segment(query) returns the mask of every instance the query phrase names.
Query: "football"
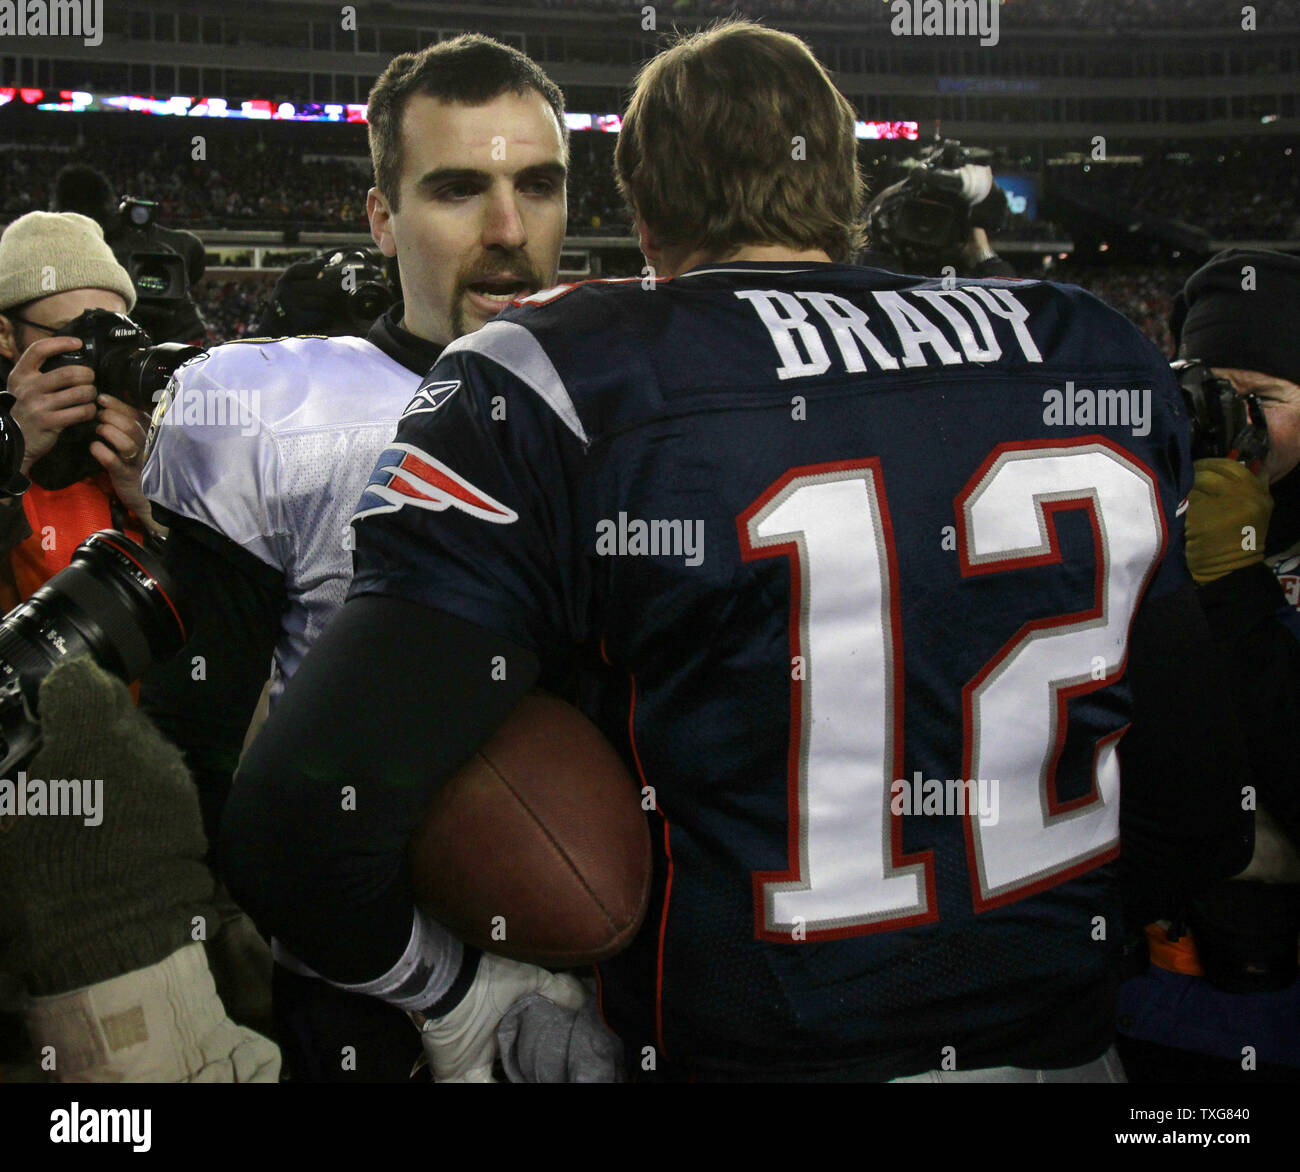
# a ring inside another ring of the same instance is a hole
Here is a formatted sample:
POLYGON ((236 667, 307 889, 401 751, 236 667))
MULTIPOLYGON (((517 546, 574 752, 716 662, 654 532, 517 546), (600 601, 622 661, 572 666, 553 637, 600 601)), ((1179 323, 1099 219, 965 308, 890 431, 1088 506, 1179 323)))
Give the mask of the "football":
POLYGON ((488 743, 438 792, 410 844, 413 879, 418 905, 464 941, 499 955, 552 968, 579 966, 609 958, 629 944, 645 916, 652 871, 649 832, 638 786, 609 742, 577 708, 547 694, 529 693, 488 743))

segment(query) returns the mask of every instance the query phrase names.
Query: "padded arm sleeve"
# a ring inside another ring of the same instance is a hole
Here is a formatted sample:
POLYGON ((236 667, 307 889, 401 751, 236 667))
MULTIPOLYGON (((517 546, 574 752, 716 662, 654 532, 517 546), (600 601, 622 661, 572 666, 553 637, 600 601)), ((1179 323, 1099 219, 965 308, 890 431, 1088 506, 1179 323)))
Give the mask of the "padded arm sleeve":
POLYGON ((474 624, 403 599, 368 594, 348 601, 309 653, 242 762, 227 806, 218 853, 220 870, 234 897, 268 934, 274 934, 300 961, 336 983, 364 983, 388 971, 404 952, 411 930, 413 898, 406 856, 407 841, 439 787, 491 736, 538 677, 534 654, 474 624), (505 679, 491 669, 496 656, 505 657, 505 679))

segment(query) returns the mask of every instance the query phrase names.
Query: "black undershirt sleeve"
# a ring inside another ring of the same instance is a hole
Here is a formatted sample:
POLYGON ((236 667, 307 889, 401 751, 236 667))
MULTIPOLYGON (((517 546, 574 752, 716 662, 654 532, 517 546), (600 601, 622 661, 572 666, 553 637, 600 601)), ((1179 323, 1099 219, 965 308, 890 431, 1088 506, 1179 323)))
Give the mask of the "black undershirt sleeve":
POLYGON ((363 594, 349 600, 311 649, 243 760, 227 805, 218 848, 218 868, 235 898, 266 934, 276 936, 300 961, 337 984, 363 984, 384 975, 399 961, 411 935, 413 900, 405 847, 434 794, 490 737, 539 677, 537 656, 502 637, 456 617, 402 599, 363 594))
POLYGON ((1245 868, 1253 848, 1253 819, 1242 803, 1242 790, 1250 781, 1247 752, 1231 694, 1224 688, 1224 663, 1191 583, 1183 588, 1142 606, 1135 620, 1129 643, 1128 673, 1133 695, 1133 724, 1119 745, 1122 769, 1120 874, 1129 925, 1132 929, 1160 918, 1177 918, 1196 892, 1245 868))
POLYGON ((153 506, 156 514, 163 513, 170 528, 163 555, 187 618, 190 639, 176 655, 148 672, 141 682, 140 707, 183 754, 198 787, 205 831, 210 844, 215 842, 221 816, 251 718, 270 671, 273 650, 280 635, 287 596, 283 575, 211 528, 153 506))
POLYGON ((1240 722, 1247 737, 1253 779, 1258 788, 1259 804, 1278 820, 1292 843, 1300 849, 1300 775, 1296 762, 1300 749, 1300 643, 1277 617, 1287 598, 1273 571, 1263 563, 1228 574, 1199 588, 1201 602, 1224 658, 1227 670, 1221 688, 1235 699, 1240 722))

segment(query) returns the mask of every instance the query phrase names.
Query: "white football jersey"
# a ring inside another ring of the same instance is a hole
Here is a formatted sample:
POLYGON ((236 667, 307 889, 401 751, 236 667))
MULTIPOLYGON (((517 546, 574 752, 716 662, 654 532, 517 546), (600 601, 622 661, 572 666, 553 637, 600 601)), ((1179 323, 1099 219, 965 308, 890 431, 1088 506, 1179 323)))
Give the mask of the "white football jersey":
POLYGON ((420 377, 365 339, 350 337, 301 337, 228 343, 206 352, 177 369, 154 414, 143 473, 143 492, 153 502, 222 534, 283 575, 289 601, 271 669, 270 703, 274 702, 307 650, 345 600, 352 575, 352 538, 349 521, 380 453, 394 436, 400 415, 420 387, 420 377))

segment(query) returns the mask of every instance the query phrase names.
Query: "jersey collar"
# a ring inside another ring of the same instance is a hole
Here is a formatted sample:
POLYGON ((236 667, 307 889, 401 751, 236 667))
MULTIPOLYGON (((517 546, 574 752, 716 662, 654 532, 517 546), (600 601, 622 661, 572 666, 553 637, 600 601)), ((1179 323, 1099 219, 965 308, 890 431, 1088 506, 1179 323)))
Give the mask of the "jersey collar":
POLYGON ((835 262, 807 261, 803 262, 753 261, 743 262, 707 263, 691 269, 675 278, 678 281, 694 276, 732 272, 741 273, 758 273, 789 274, 805 272, 817 272, 846 267, 835 262))
POLYGON ((397 362, 422 378, 437 360, 443 347, 439 344, 414 334, 399 325, 404 313, 402 301, 392 306, 373 323, 366 335, 366 340, 397 362))

